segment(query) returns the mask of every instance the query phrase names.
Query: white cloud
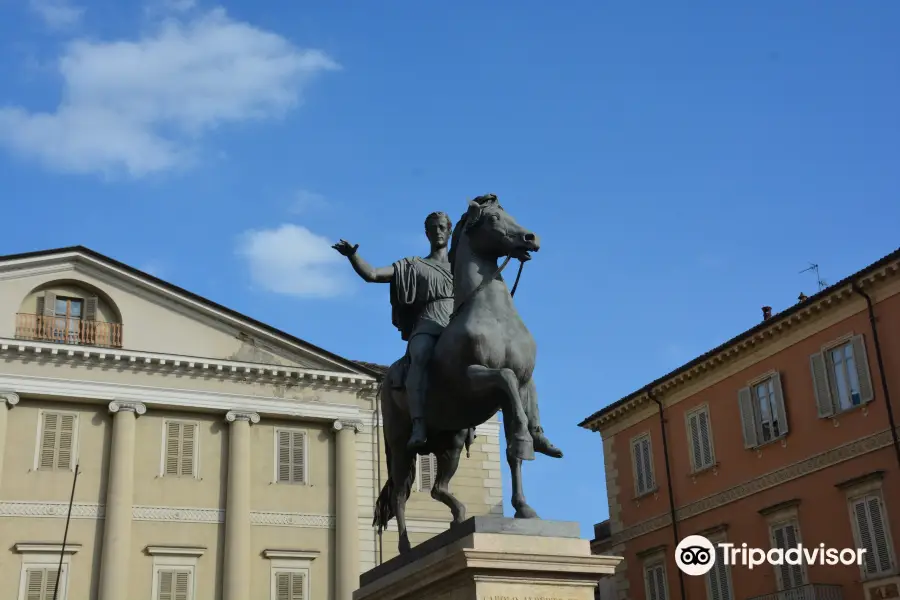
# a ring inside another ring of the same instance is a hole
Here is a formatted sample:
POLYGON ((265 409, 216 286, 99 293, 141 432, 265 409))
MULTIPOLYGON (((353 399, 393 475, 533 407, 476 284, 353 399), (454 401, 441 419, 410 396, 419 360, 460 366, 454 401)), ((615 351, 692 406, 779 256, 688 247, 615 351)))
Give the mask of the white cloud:
POLYGON ((239 239, 237 253, 247 261, 251 275, 256 283, 268 291, 292 296, 321 298, 337 296, 349 290, 350 286, 347 260, 331 247, 333 242, 301 226, 290 224, 283 224, 274 229, 246 231, 239 239))
POLYGON ((79 24, 84 13, 84 9, 73 5, 66 0, 29 0, 29 5, 30 9, 39 15, 43 20, 47 26, 53 29, 67 29, 75 26, 79 24))
POLYGON ((291 213, 296 214, 306 213, 310 211, 319 210, 329 206, 328 202, 324 196, 320 194, 306 190, 298 190, 294 195, 289 209, 291 213))
POLYGON ((21 107, 0 107, 0 144, 21 155, 40 161, 48 168, 65 172, 115 174, 123 171, 134 178, 169 169, 190 166, 202 135, 220 125, 240 121, 279 118, 300 103, 303 86, 320 72, 341 68, 320 50, 301 50, 279 35, 230 19, 222 9, 216 9, 190 20, 166 19, 154 33, 136 40, 100 42, 83 39, 70 43, 57 63, 63 80, 62 100, 54 113, 33 113, 21 107))

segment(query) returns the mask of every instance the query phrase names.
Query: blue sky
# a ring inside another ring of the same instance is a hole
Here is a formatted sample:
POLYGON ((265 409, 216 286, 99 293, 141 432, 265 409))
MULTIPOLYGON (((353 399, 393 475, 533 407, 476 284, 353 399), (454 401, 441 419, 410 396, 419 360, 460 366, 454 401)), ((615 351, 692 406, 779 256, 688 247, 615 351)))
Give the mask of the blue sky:
POLYGON ((232 2, 221 5, 183 0, 122 1, 8 0, 0 3, 0 165, 5 212, 0 251, 5 254, 76 244, 86 245, 348 357, 388 363, 404 351, 391 324, 386 286, 363 285, 329 245, 341 237, 359 244, 362 255, 375 265, 427 251, 421 223, 428 212, 444 209, 456 221, 471 197, 492 191, 525 226, 542 236, 543 250, 527 265, 515 300, 539 344, 537 379, 545 429, 567 455, 561 462, 542 457, 525 467, 526 493, 543 518, 580 521, 584 532, 607 515, 600 437, 575 427, 582 418, 758 322, 763 304, 780 311, 817 287, 812 273, 798 274, 814 260, 827 281, 836 281, 898 247, 900 217, 900 40, 900 4, 892 0, 711 3, 539 2, 232 2))

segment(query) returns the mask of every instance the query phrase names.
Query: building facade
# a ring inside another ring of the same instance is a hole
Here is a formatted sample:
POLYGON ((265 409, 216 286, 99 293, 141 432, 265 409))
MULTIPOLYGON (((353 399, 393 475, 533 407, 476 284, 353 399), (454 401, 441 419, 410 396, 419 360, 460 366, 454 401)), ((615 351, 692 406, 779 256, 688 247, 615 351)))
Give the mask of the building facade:
POLYGON ((609 526, 598 527, 593 551, 626 557, 616 577, 619 600, 869 600, 900 597, 896 540, 900 540, 900 453, 895 419, 900 392, 900 254, 899 250, 863 270, 774 316, 766 306, 762 323, 584 420, 580 426, 601 433, 609 507, 609 526), (720 559, 706 576, 685 576, 675 565, 674 551, 678 541, 695 533, 717 541, 763 549, 796 547, 863 548, 867 551, 862 565, 729 566, 720 559))
MULTIPOLYGON (((57 600, 266 600, 351 599, 360 573, 397 554, 396 527, 379 535, 372 526, 374 500, 387 477, 376 395, 382 367, 343 358, 83 247, 0 257, 0 600, 53 600, 58 576, 57 600)), ((470 458, 463 457, 452 487, 472 515, 502 512, 498 422, 492 421, 479 428, 470 458)), ((448 528, 449 509, 429 497, 433 460, 424 459, 407 512, 411 541, 416 544, 448 528)))

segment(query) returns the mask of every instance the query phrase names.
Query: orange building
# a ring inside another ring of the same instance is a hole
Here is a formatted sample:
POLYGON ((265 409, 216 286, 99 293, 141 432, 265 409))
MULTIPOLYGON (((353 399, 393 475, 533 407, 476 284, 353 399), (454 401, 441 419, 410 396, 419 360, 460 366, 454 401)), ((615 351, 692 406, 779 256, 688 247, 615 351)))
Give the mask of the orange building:
POLYGON ((900 453, 896 424, 900 411, 889 403, 900 401, 900 250, 776 315, 764 306, 762 323, 585 419, 580 425, 602 435, 610 517, 591 544, 595 552, 625 556, 615 580, 618 600, 870 600, 900 597, 897 546, 900 534, 900 453), (705 576, 684 575, 676 566, 674 552, 679 540, 698 533, 713 541, 764 549, 795 547, 865 548, 863 565, 729 566, 720 559, 705 576))

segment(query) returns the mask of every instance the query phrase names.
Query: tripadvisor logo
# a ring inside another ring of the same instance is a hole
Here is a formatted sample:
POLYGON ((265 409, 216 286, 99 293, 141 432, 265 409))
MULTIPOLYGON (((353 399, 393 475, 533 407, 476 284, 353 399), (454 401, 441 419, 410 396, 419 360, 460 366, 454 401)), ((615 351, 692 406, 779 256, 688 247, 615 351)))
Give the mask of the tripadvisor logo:
POLYGON ((767 550, 751 548, 744 542, 739 548, 732 543, 720 543, 715 545, 704 536, 692 535, 683 539, 676 548, 675 557, 677 567, 687 575, 698 576, 708 573, 719 559, 726 565, 742 565, 752 569, 763 564, 776 566, 789 565, 862 565, 866 549, 846 548, 842 549, 826 548, 824 544, 810 548, 800 544, 793 548, 783 549, 776 548, 767 550))

